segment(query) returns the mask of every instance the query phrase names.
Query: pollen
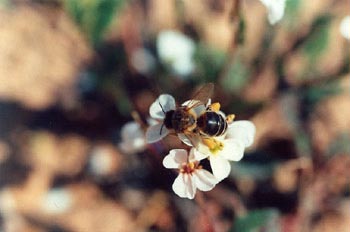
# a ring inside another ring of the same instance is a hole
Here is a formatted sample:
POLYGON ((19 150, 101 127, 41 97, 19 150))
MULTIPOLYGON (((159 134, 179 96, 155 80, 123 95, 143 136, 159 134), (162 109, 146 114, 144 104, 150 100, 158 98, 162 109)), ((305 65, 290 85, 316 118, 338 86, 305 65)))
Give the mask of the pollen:
POLYGON ((226 119, 227 123, 232 123, 235 117, 235 115, 234 114, 230 114, 226 116, 226 119))
POLYGON ((206 145, 209 149, 211 153, 215 154, 220 151, 224 148, 224 144, 221 142, 213 138, 204 138, 203 141, 204 145, 206 145))
POLYGON ((218 112, 219 111, 221 106, 219 102, 215 102, 217 103, 214 103, 210 105, 210 109, 215 112, 218 112))

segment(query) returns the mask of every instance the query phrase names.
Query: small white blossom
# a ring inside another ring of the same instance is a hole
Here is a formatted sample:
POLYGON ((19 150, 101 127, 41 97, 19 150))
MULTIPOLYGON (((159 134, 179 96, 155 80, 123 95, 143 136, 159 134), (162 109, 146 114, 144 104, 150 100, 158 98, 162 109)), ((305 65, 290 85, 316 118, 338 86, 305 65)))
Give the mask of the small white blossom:
POLYGON ((155 66, 155 59, 154 57, 147 49, 143 48, 139 48, 134 51, 131 56, 131 63, 132 65, 139 73, 146 74, 150 73, 154 68, 155 66))
POLYGON ((249 121, 236 121, 229 125, 227 132, 224 136, 216 137, 203 138, 202 142, 198 143, 197 148, 199 152, 194 154, 196 159, 202 159, 206 157, 209 157, 210 164, 214 175, 218 180, 222 180, 228 176, 231 170, 231 166, 229 161, 238 161, 242 159, 244 154, 244 149, 252 144, 254 138, 255 132, 255 128, 254 124, 249 121))
POLYGON ((167 135, 169 134, 169 130, 164 126, 163 121, 165 118, 165 113, 171 110, 175 110, 176 107, 175 100, 171 95, 165 94, 163 94, 158 97, 156 101, 152 103, 149 110, 150 116, 158 122, 153 125, 152 125, 147 129, 146 134, 146 139, 147 143, 153 143, 158 141, 163 138, 167 135))
POLYGON ((285 7, 286 0, 260 0, 266 8, 268 12, 268 20, 271 25, 273 25, 280 21, 284 15, 285 7))
POLYGON ((119 145, 120 149, 124 152, 128 154, 136 153, 137 152, 142 151, 145 147, 146 146, 145 135, 141 128, 139 124, 135 122, 128 122, 122 127, 121 132, 121 137, 122 141, 119 145))
POLYGON ((176 31, 166 30, 159 33, 157 40, 157 49, 160 59, 164 64, 169 65, 174 72, 179 75, 184 76, 188 75, 193 71, 194 67, 194 63, 192 58, 195 50, 195 44, 193 40, 181 33, 176 31))
POLYGON ((344 17, 340 24, 340 32, 344 38, 348 39, 349 41, 350 39, 350 15, 348 15, 344 17))
POLYGON ((58 214, 67 212, 72 206, 73 202, 73 197, 71 193, 68 189, 62 188, 54 188, 47 192, 47 193, 44 197, 41 203, 43 208, 45 212, 52 214, 58 214))
POLYGON ((195 195, 197 189, 204 191, 208 191, 214 188, 218 181, 210 172, 202 168, 199 164, 199 160, 194 158, 195 156, 199 157, 199 155, 194 154, 199 152, 192 148, 189 155, 187 151, 183 149, 174 149, 170 151, 168 155, 163 159, 163 164, 166 168, 179 170, 179 175, 175 180, 172 186, 173 191, 179 196, 185 198, 193 199, 195 195))

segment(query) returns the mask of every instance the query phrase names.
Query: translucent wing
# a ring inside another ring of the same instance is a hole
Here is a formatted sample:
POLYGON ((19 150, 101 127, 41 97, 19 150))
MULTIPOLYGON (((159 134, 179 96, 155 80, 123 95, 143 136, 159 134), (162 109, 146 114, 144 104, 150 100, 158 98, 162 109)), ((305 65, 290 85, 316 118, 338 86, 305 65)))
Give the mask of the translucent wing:
POLYGON ((201 138, 199 134, 191 133, 179 133, 178 136, 179 139, 184 143, 189 146, 197 147, 199 142, 201 141, 201 138))
POLYGON ((187 109, 199 107, 197 106, 205 106, 212 95, 214 91, 214 84, 212 83, 207 83, 199 88, 192 96, 189 101, 187 101, 182 105, 185 105, 187 109))
POLYGON ((205 104, 206 104, 208 100, 212 95, 214 91, 214 84, 212 83, 207 83, 202 86, 195 92, 191 98, 191 100, 197 100, 203 102, 205 104))

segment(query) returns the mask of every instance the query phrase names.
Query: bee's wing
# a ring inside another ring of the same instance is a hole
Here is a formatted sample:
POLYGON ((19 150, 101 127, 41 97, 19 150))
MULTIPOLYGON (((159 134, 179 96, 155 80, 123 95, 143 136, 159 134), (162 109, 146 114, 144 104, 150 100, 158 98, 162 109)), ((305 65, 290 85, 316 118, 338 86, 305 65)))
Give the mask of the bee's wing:
POLYGON ((214 84, 212 83, 207 83, 202 86, 192 95, 191 99, 196 100, 197 100, 206 104, 207 102, 211 97, 214 91, 214 84))
POLYGON ((196 108, 200 106, 204 106, 204 109, 200 109, 197 111, 201 111, 205 110, 206 106, 206 105, 208 101, 212 95, 214 91, 214 84, 212 83, 207 83, 199 88, 199 90, 198 90, 192 95, 191 100, 185 102, 183 105, 185 105, 187 109, 196 108))
POLYGON ((184 143, 189 146, 197 147, 199 143, 201 140, 201 138, 199 134, 191 133, 179 133, 178 136, 180 140, 184 143))

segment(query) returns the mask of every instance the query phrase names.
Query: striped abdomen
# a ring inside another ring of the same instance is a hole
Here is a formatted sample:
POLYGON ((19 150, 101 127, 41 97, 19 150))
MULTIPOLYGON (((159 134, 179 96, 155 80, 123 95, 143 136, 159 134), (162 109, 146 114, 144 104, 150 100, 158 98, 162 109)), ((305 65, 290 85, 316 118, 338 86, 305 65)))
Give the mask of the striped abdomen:
POLYGON ((224 134, 227 128, 227 123, 225 119, 222 115, 212 111, 208 111, 203 114, 197 119, 197 126, 202 134, 204 134, 208 136, 219 136, 224 134))

